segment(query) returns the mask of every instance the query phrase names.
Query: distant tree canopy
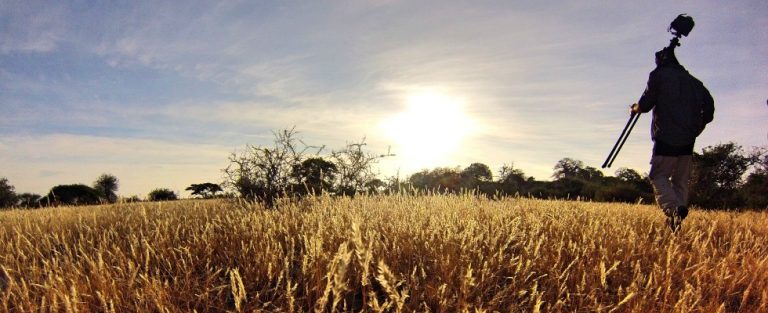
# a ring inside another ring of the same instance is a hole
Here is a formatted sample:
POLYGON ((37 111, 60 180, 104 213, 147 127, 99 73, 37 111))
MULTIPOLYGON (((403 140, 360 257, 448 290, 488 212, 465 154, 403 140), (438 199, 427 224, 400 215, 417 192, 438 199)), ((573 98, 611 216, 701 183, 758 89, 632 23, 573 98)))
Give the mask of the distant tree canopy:
POLYGON ((419 189, 430 190, 441 192, 459 192, 462 186, 462 178, 461 171, 457 168, 438 167, 431 170, 423 170, 413 174, 408 178, 408 182, 414 187, 419 189))
POLYGON ((152 190, 148 195, 148 200, 153 201, 168 201, 177 200, 178 198, 177 194, 173 191, 169 189, 165 188, 159 188, 152 190))
POLYGON ((764 157, 764 152, 758 151, 751 153, 746 153, 741 146, 729 141, 728 143, 705 147, 701 154, 693 153, 694 165, 691 188, 691 202, 703 207, 712 208, 738 208, 756 200, 758 206, 762 202, 757 199, 764 197, 758 193, 752 194, 752 192, 760 192, 760 187, 755 184, 761 179, 762 167, 758 167, 750 183, 745 186, 743 178, 750 167, 761 161, 761 157, 764 157), (746 189, 739 191, 742 187, 746 187, 746 189))
POLYGON ((41 205, 40 200, 41 200, 41 196, 37 194, 29 193, 23 193, 18 195, 18 199, 17 204, 20 208, 35 208, 40 206, 41 205))
POLYGON ((4 208, 14 206, 17 201, 17 197, 15 191, 15 187, 8 182, 7 178, 2 177, 4 178, 0 178, 0 208, 4 208))
POLYGON ((53 187, 47 195, 39 201, 46 205, 89 205, 101 203, 100 195, 96 190, 86 185, 80 184, 73 184, 69 185, 60 185, 53 187))
POLYGON ((93 183, 93 187, 99 194, 102 197, 109 203, 113 203, 117 201, 117 197, 116 192, 118 189, 119 184, 119 180, 113 175, 105 173, 98 177, 96 181, 93 183))
POLYGON ((191 191, 192 195, 202 196, 200 197, 207 199, 215 197, 217 192, 223 191, 220 185, 208 182, 204 183, 198 184, 192 184, 184 190, 191 191))
POLYGON ((494 181, 488 166, 481 163, 474 163, 460 172, 457 168, 436 168, 432 170, 423 170, 412 175, 407 179, 413 188, 424 190, 431 190, 441 192, 457 192, 461 190, 471 190, 489 196, 520 195, 541 198, 577 198, 601 201, 616 201, 635 202, 639 200, 649 202, 653 199, 650 185, 633 170, 620 169, 618 173, 624 178, 606 177, 598 170, 592 167, 584 166, 583 162, 566 157, 555 164, 555 174, 556 180, 549 182, 535 180, 531 177, 526 177, 524 172, 511 165, 504 165, 499 172, 498 178, 494 181))

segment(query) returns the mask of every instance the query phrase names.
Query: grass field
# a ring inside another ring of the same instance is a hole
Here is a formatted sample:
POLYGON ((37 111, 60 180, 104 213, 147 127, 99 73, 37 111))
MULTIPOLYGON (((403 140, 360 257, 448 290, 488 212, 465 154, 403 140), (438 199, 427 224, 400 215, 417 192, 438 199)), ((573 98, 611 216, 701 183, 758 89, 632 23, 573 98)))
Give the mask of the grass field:
POLYGON ((321 197, 283 205, 280 210, 265 210, 248 204, 221 200, 123 204, 91 207, 68 207, 0 213, 0 311, 158 312, 227 311, 298 312, 318 311, 545 312, 768 312, 768 214, 693 211, 677 235, 670 234, 658 209, 644 205, 510 199, 494 201, 467 196, 390 196, 358 197, 354 199, 321 197))

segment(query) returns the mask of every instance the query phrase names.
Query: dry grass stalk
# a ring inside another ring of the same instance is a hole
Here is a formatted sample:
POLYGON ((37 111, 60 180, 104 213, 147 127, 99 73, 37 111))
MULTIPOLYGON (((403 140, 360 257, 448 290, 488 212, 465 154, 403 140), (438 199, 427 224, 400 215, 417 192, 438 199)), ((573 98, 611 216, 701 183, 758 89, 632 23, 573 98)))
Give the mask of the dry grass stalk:
POLYGON ((122 312, 133 311, 186 312, 226 311, 287 312, 331 311, 396 312, 424 311, 435 312, 560 312, 583 311, 626 312, 768 312, 768 213, 692 212, 679 235, 666 230, 662 215, 655 207, 633 204, 548 201, 513 198, 492 201, 471 196, 397 196, 319 197, 281 205, 281 210, 267 210, 242 202, 210 201, 181 201, 159 204, 146 203, 1 212, 0 222, 0 312, 122 312))

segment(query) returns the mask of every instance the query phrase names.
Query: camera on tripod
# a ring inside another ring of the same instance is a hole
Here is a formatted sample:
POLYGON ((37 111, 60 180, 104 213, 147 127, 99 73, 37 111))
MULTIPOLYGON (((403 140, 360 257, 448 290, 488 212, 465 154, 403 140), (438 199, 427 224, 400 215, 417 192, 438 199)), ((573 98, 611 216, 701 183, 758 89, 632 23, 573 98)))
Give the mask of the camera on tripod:
POLYGON ((672 33, 675 37, 672 39, 668 48, 673 48, 677 46, 680 46, 679 41, 680 36, 686 36, 690 33, 694 26, 693 18, 684 14, 680 14, 674 19, 668 28, 668 32, 672 33))
POLYGON ((668 29, 668 31, 674 35, 678 38, 682 36, 686 36, 686 38, 694 26, 694 22, 692 17, 688 16, 685 14, 679 14, 673 21, 668 29))

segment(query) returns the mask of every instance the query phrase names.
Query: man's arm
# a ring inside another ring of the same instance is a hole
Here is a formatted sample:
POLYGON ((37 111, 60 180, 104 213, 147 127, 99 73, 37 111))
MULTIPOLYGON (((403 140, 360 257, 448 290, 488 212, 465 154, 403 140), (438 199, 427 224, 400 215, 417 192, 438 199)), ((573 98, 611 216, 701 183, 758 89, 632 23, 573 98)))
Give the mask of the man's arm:
POLYGON ((655 70, 650 73, 646 89, 637 104, 632 106, 632 112, 637 113, 644 113, 648 112, 654 108, 657 103, 658 92, 656 87, 657 83, 656 72, 655 70))

